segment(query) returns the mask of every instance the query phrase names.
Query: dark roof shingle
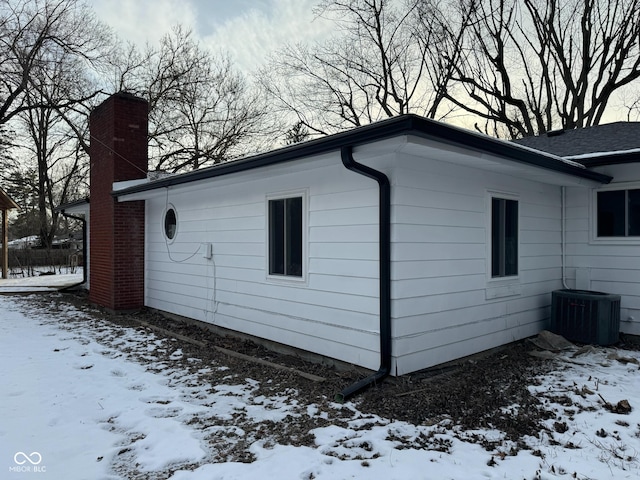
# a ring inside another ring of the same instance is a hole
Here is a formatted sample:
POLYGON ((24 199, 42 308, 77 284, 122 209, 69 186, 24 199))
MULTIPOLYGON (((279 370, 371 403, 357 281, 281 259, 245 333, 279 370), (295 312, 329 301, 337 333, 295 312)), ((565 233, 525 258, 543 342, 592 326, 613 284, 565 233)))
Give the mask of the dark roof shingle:
POLYGON ((640 148, 640 122, 617 122, 580 129, 554 131, 535 137, 526 137, 513 142, 563 157, 568 157, 600 152, 621 152, 640 148))

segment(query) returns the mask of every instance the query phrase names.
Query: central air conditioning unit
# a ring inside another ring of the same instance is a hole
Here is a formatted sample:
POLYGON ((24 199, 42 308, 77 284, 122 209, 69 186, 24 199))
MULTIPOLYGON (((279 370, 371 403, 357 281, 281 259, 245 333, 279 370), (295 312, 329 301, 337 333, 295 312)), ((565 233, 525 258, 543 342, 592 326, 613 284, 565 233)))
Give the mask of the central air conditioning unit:
POLYGON ((562 289, 552 292, 551 331, 573 341, 588 344, 595 344, 604 346, 617 343, 619 339, 620 319, 620 295, 609 294, 595 291, 562 289))

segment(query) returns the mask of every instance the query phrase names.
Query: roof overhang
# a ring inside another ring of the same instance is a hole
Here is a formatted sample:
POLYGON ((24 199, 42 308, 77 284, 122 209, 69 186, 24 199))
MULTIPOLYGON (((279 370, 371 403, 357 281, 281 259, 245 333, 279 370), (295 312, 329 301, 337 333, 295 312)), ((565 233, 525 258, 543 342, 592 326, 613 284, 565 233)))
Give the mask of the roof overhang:
POLYGON ((4 210, 4 211, 12 209, 18 209, 20 208, 18 204, 3 190, 0 187, 0 210, 4 210))
MULTIPOLYGON (((548 168, 534 164, 483 151, 465 148, 458 146, 425 139, 418 137, 410 137, 400 151, 411 155, 427 157, 448 163, 467 167, 498 174, 506 175, 552 185, 565 186, 587 186, 594 187, 609 182, 604 182, 591 176, 583 176, 548 168)), ((580 165, 579 168, 584 171, 584 167, 580 165)))
POLYGON ((627 150, 607 152, 597 152, 566 157, 564 158, 579 162, 588 167, 592 167, 633 163, 640 163, 640 149, 630 149, 632 150, 627 150))
POLYGON ((85 198, 87 199, 82 199, 72 202, 58 206, 54 210, 63 214, 70 214, 74 215, 83 214, 88 214, 90 206, 89 202, 89 198, 85 198))
POLYGON ((525 175, 531 179, 531 174, 537 172, 536 178, 541 181, 564 184, 573 179, 569 184, 607 184, 613 178, 587 169, 581 164, 530 148, 414 115, 402 115, 347 131, 245 158, 190 172, 140 184, 112 192, 113 196, 124 201, 150 197, 157 190, 237 173, 339 151, 343 146, 360 147, 396 137, 422 139, 417 143, 433 146, 443 151, 450 151, 449 161, 466 164, 478 168, 491 168, 515 175, 525 175))

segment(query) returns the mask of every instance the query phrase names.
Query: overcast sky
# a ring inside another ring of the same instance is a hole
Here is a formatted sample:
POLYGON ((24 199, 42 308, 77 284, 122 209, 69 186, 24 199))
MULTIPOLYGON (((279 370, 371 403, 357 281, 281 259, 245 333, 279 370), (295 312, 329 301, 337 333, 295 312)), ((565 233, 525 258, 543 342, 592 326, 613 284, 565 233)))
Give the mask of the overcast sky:
POLYGON ((88 0, 93 7, 99 19, 111 26, 121 38, 143 45, 147 42, 154 43, 176 23, 190 27, 202 42, 230 53, 239 67, 247 73, 253 70, 262 63, 267 54, 288 42, 312 41, 329 33, 330 25, 320 19, 315 19, 311 10, 318 0, 88 0))

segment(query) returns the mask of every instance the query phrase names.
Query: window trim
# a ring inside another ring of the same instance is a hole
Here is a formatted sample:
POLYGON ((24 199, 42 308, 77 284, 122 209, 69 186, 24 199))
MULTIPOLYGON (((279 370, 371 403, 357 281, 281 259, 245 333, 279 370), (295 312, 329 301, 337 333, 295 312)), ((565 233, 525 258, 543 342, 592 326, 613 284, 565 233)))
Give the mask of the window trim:
MULTIPOLYGON (((521 242, 522 235, 521 210, 522 203, 519 195, 514 193, 498 191, 487 191, 486 200, 486 269, 487 283, 494 288, 502 285, 513 284, 519 284, 521 276, 522 257, 521 242), (517 273, 514 275, 502 276, 492 276, 493 253, 492 230, 493 199, 511 200, 517 202, 518 207, 517 218, 517 273)), ((520 295, 520 289, 507 288, 504 292, 502 290, 494 292, 487 292, 487 298, 496 298, 504 296, 520 295)))
POLYGON ((612 245, 640 245, 640 236, 598 236, 598 192, 604 192, 625 190, 636 190, 640 189, 640 182, 618 182, 620 183, 611 184, 597 188, 592 189, 589 206, 590 242, 591 244, 612 245))
POLYGON ((278 193, 267 194, 265 198, 265 276, 268 281, 278 283, 307 284, 308 254, 308 191, 305 189, 278 193), (270 202, 276 200, 285 200, 291 198, 302 198, 302 272, 300 276, 273 274, 270 273, 270 255, 271 251, 270 246, 270 202))
POLYGON ((178 236, 179 230, 179 218, 177 210, 173 204, 169 203, 165 206, 162 217, 161 224, 162 232, 166 242, 170 244, 174 242, 178 236), (166 218, 169 211, 173 210, 176 221, 175 224, 175 229, 173 237, 169 237, 166 230, 166 218))

